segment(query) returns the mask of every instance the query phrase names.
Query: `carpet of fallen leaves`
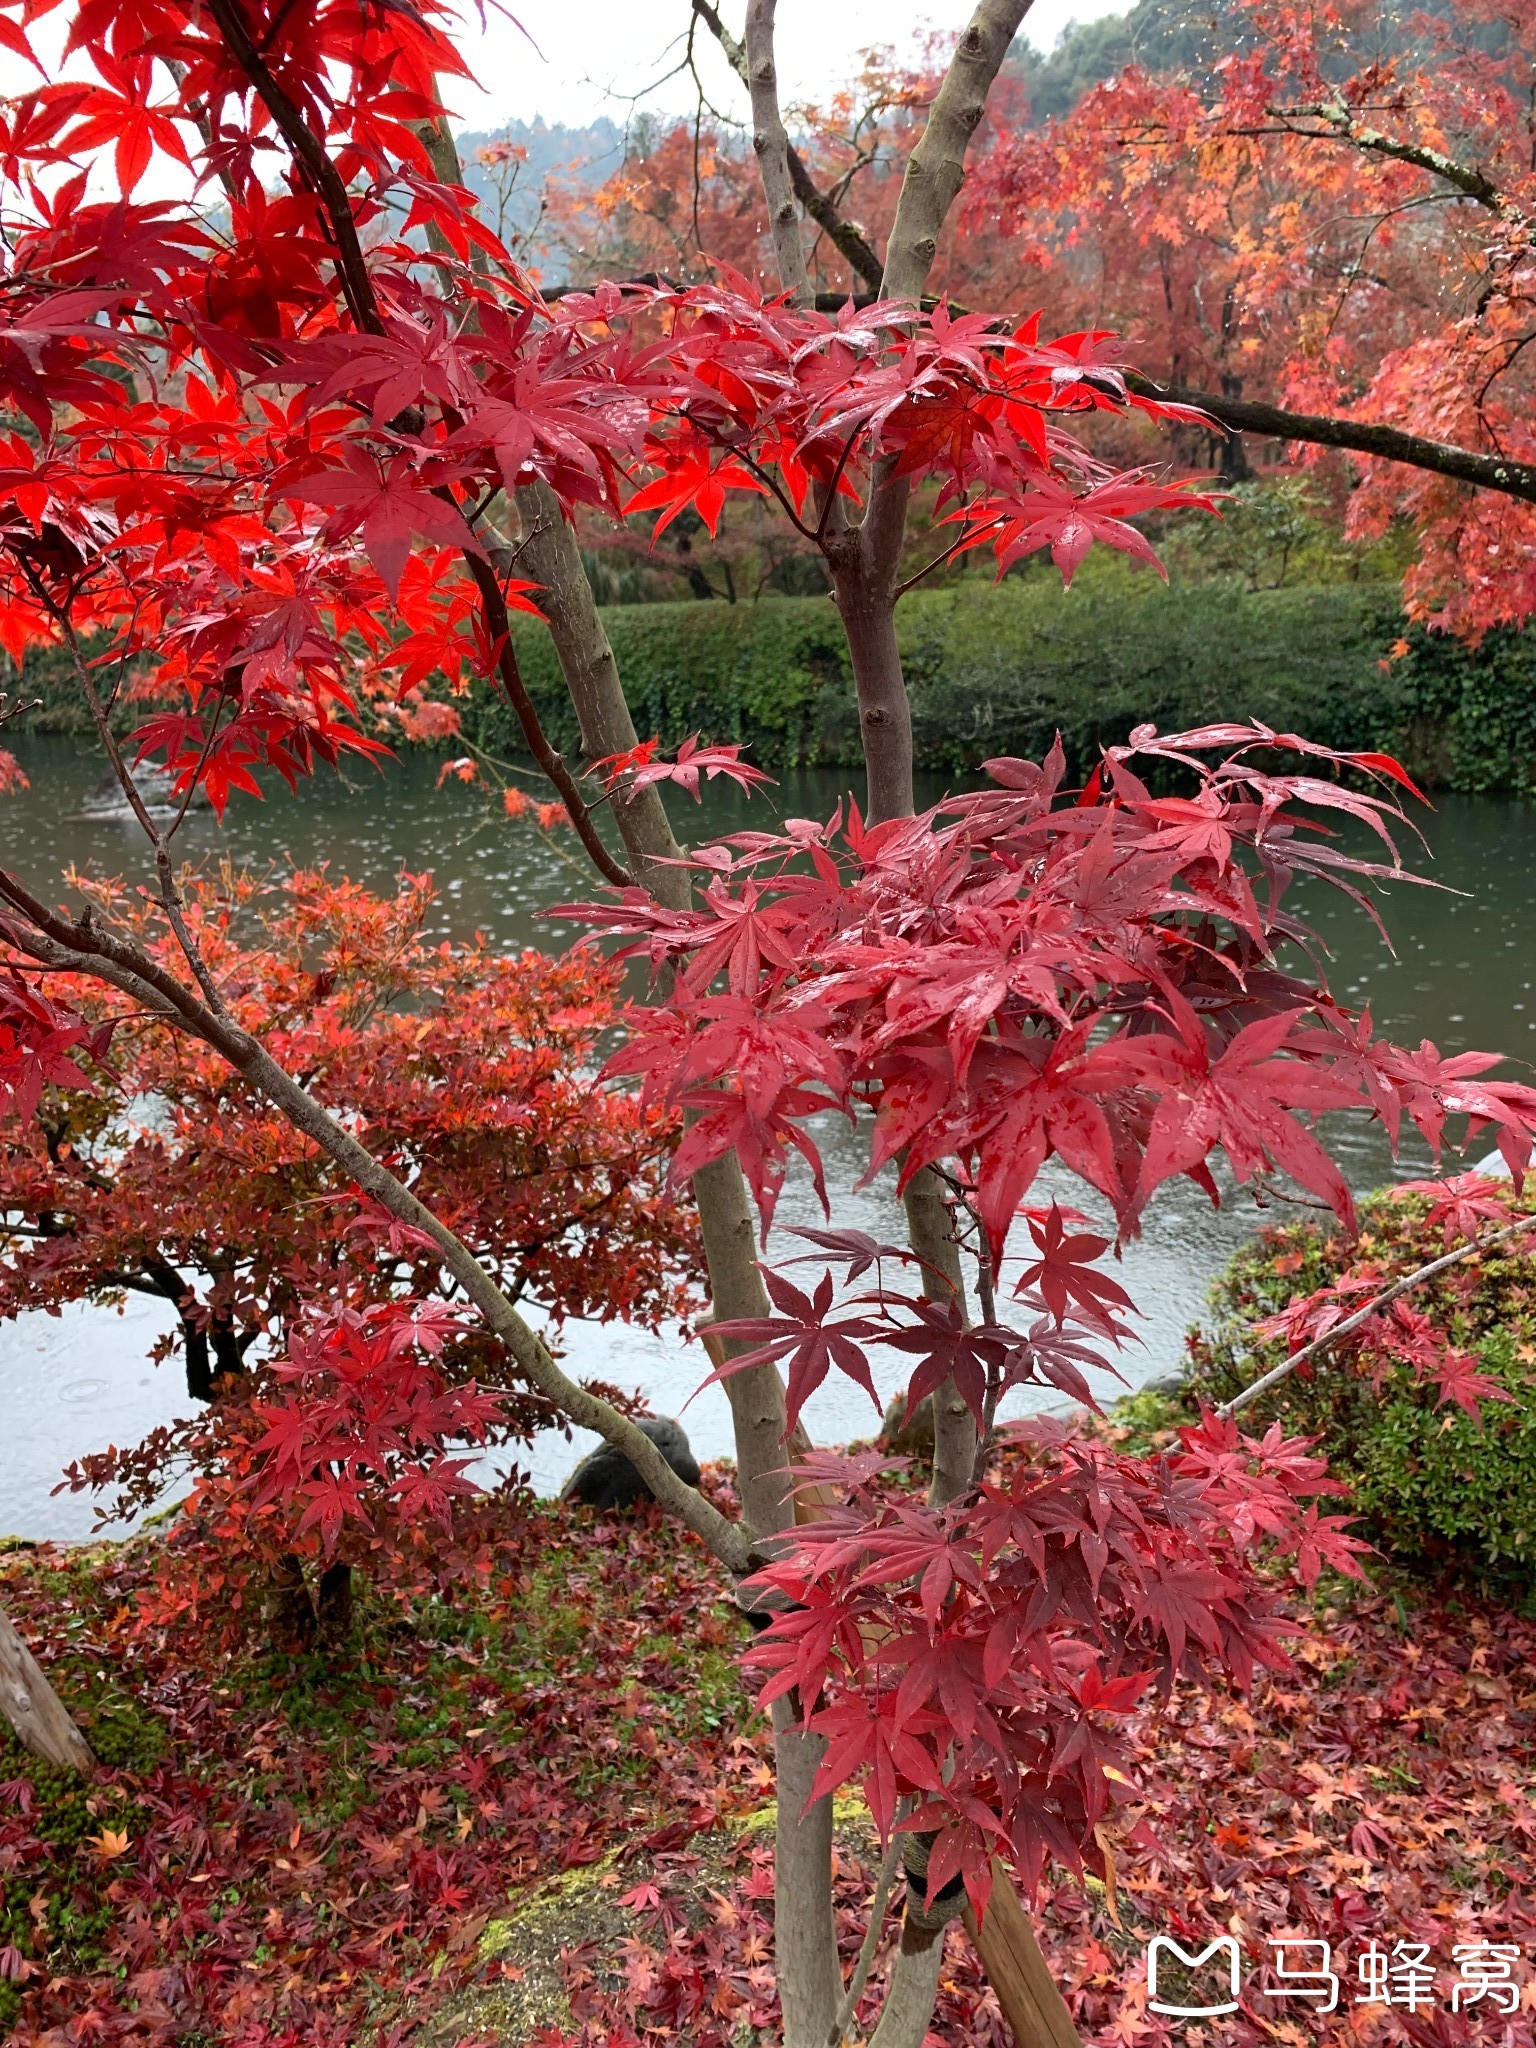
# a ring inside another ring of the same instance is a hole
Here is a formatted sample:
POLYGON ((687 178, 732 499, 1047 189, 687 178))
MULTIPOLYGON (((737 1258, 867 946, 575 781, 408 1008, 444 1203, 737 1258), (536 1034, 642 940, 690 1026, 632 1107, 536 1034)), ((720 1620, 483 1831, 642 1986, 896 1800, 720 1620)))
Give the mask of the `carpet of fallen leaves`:
MULTIPOLYGON (((773 2028, 771 1832, 744 1822, 772 1793, 762 1727, 743 1705, 732 1664, 742 1625, 701 1548, 649 1515, 618 1522, 524 1501, 494 1510, 482 1582, 458 1599, 364 1597, 358 1651, 349 1663, 279 1661, 238 1630, 180 1628, 161 1591, 166 1571, 197 1569, 201 1532, 84 1549, 13 1548, 0 1558, 0 1597, 108 1758, 93 1785, 69 1787, 10 1744, 0 1754, 0 2020, 15 2043, 328 2048, 408 2044, 471 1992, 519 1973, 481 1940, 488 1923, 562 1873, 592 1866, 623 1931, 617 1941, 585 1939, 578 1914, 559 1962, 570 2019, 531 2037, 543 2047, 622 2048, 677 2038, 693 2048, 740 2048, 773 2028)), ((1363 1593, 1333 1586, 1297 1614, 1296 1671, 1242 1700, 1186 1688, 1140 1723, 1141 1787, 1114 1894, 1065 1882, 1041 1902, 1040 1935, 1086 2040, 1107 2043, 1413 2040, 1526 2048, 1536 2039, 1536 1623, 1462 1597, 1439 1599, 1396 1580, 1363 1593), (1160 1932, 1192 1949, 1231 1931, 1247 1957, 1243 2009, 1205 2028, 1147 2012, 1145 1942, 1160 1932), (1342 1987, 1334 2015, 1260 1996, 1271 1936, 1328 1940, 1342 1987), (1370 1941, 1425 1946, 1437 1980, 1414 2010, 1358 2004, 1357 1958, 1370 1941), (1450 2012, 1454 1945, 1516 1944, 1520 2010, 1450 2012)), ((932 2044, 1004 2048, 1010 2040, 963 1933, 952 1929, 932 2044)), ((877 1851, 857 1827, 839 1831, 837 1910, 847 1966, 859 1946, 877 1851)))

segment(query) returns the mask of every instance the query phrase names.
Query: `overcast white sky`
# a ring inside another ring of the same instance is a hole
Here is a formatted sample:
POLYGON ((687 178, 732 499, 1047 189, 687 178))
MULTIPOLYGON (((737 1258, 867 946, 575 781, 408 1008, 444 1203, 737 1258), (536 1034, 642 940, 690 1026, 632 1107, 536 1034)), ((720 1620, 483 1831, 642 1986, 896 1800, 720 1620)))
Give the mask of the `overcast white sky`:
MULTIPOLYGON (((485 28, 480 29, 471 3, 463 7, 468 26, 462 42, 482 89, 449 92, 461 126, 493 130, 512 118, 584 125, 605 111, 622 121, 624 110, 611 94, 630 94, 663 76, 679 59, 688 0, 506 0, 526 36, 487 3, 485 28)), ((904 56, 927 30, 958 31, 972 12, 972 0, 925 0, 925 4, 893 4, 893 0, 778 0, 777 41, 782 96, 788 102, 820 98, 855 72, 860 53, 871 45, 890 44, 904 56)), ((1024 26, 1032 42, 1047 50, 1069 21, 1125 11, 1129 0, 1036 0, 1024 26)), ((713 48, 708 53, 722 108, 734 109, 741 94, 713 48)), ((650 105, 676 112, 691 104, 688 88, 676 84, 661 88, 650 105)), ((722 0, 722 15, 737 33, 744 13, 743 0, 722 0)), ((712 41, 701 29, 699 45, 712 41)))
MULTIPOLYGON (((458 0, 462 30, 458 39, 479 83, 473 88, 444 79, 445 96, 460 129, 496 131, 511 119, 583 126, 603 114, 624 122, 631 96, 656 86, 640 103, 661 114, 692 111, 692 89, 685 80, 662 83, 680 58, 689 0, 458 0)), ((930 32, 956 33, 970 16, 975 0, 778 0, 776 39, 784 104, 822 100, 856 74, 861 54, 872 46, 889 45, 899 58, 913 54, 930 32)), ((1130 0, 1035 0, 1024 27, 1038 47, 1048 50, 1068 23, 1125 11, 1130 0)), ((746 114, 745 95, 703 28, 697 37, 701 72, 722 112, 746 114)), ((141 201, 185 196, 187 175, 167 158, 158 155, 134 196, 141 201)), ((34 47, 50 75, 57 78, 69 11, 62 8, 31 29, 34 47)), ((18 54, 0 49, 0 98, 36 87, 39 75, 18 54)), ((720 0, 722 15, 733 31, 741 31, 746 0, 720 0)), ((111 187, 105 155, 90 196, 103 198, 111 187)), ((81 76, 78 60, 68 75, 81 76)))

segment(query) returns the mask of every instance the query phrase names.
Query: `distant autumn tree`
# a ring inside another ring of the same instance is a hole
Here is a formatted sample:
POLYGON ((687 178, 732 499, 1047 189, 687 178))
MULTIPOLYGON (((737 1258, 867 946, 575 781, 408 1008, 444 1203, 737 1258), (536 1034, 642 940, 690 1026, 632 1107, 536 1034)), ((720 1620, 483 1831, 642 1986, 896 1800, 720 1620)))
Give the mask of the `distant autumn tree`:
MULTIPOLYGON (((433 897, 428 877, 409 878, 395 898, 304 871, 275 886, 235 874, 186 884, 187 909, 227 1006, 352 1121, 362 1143, 432 1196, 512 1295, 563 1319, 624 1319, 652 1329, 685 1311, 694 1252, 689 1219, 663 1192, 674 1127, 664 1114, 641 1112, 630 1095, 590 1085, 599 1040, 616 1022, 617 975, 595 955, 502 957, 482 942, 430 941, 421 929, 433 897)), ((320 1152, 206 1049, 105 1002, 94 1014, 111 1027, 111 1058, 94 1064, 89 1088, 51 1085, 29 1122, 9 1126, 0 1145, 0 1316, 138 1292, 173 1306, 177 1325, 156 1351, 183 1356, 189 1395, 206 1402, 219 1375, 241 1375, 255 1345, 275 1343, 315 1292, 340 1292, 357 1307, 431 1292, 427 1248, 391 1235, 320 1152)), ((144 911, 118 889, 85 886, 100 913, 145 931, 144 911)), ((464 1372, 486 1372, 484 1341, 459 1346, 464 1372)))
MULTIPOLYGON (((315 1559, 329 1635, 343 1637, 351 1562, 379 1569, 387 1536, 419 1568, 457 1555, 444 1542, 447 1506, 469 1491, 444 1441, 462 1433, 481 1449, 527 1440, 562 1417, 547 1401, 495 1389, 503 1378, 496 1341, 460 1316, 420 1314, 438 1293, 430 1243, 402 1230, 216 1053, 105 995, 89 1006, 100 1054, 78 1075, 62 1064, 29 1118, 0 1132, 0 1316, 143 1294, 171 1307, 176 1321, 152 1352, 161 1363, 180 1353, 190 1397, 214 1408, 154 1433, 144 1445, 85 1457, 72 1475, 130 1511, 152 1505, 170 1479, 197 1478, 199 1503, 215 1506, 231 1550, 229 1582, 277 1592, 279 1633, 290 1646, 305 1633, 308 1604, 297 1561, 315 1559), (325 1435, 299 1438, 284 1488, 263 1496, 273 1461, 257 1452, 267 1432, 330 1375, 325 1435), (345 1317, 339 1353, 309 1327, 320 1301, 345 1317), (334 1370, 349 1355, 369 1368, 350 1379, 334 1370), (340 1463, 345 1481, 322 1487, 319 1476, 340 1463), (370 1414, 365 1385, 385 1396, 370 1414)), ((664 1188, 677 1120, 592 1081, 598 1043, 616 1024, 617 974, 590 951, 560 961, 424 936, 433 891, 426 877, 407 878, 391 898, 315 871, 274 886, 235 874, 183 883, 186 913, 228 1012, 275 1050, 377 1158, 430 1197, 513 1299, 545 1312, 556 1334, 567 1319, 624 1320, 649 1329, 689 1312, 699 1262, 692 1220, 664 1188)), ((84 885, 93 907, 164 955, 151 918, 121 888, 84 885)))
POLYGON ((1405 588, 1409 614, 1473 638, 1496 623, 1523 623, 1536 607, 1536 437, 1532 431, 1536 274, 1533 268, 1536 11, 1504 0, 1463 0, 1443 8, 1348 0, 1317 8, 1229 0, 1193 34, 1149 36, 1147 58, 1088 90, 1071 110, 997 131, 966 192, 966 217, 978 231, 1005 218, 1018 224, 1018 252, 1052 300, 1135 337, 1142 368, 1234 430, 1313 449, 1348 448, 1358 479, 1348 498, 1347 533, 1365 539, 1404 519, 1419 542, 1405 588))

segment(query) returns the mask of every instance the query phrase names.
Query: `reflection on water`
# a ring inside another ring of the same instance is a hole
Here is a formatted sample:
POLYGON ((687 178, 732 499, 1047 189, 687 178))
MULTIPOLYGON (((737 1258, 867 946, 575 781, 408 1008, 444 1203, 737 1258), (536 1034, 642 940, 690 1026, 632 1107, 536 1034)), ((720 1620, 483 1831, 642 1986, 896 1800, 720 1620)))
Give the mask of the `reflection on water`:
MULTIPOLYGON (((1536 894, 1536 805, 1491 798, 1446 798, 1423 821, 1430 856, 1421 865, 1442 887, 1391 886, 1383 904, 1395 955, 1347 900, 1315 887, 1301 899, 1332 955, 1328 974, 1341 998, 1370 1006, 1377 1028, 1408 1044, 1429 1036, 1446 1049, 1498 1048, 1525 1062, 1536 1052, 1536 981, 1528 908, 1536 894)), ((229 857, 259 867, 328 862, 337 873, 384 888, 404 869, 433 871, 441 890, 433 919, 443 933, 482 930, 499 945, 561 947, 574 933, 536 916, 541 907, 593 889, 588 870, 531 831, 505 824, 458 783, 436 789, 437 762, 416 756, 377 774, 363 768, 259 805, 237 799, 222 829, 208 815, 190 817, 183 834, 188 857, 229 857)), ((86 1499, 49 1495, 61 1465, 83 1452, 133 1440, 186 1405, 177 1366, 155 1369, 144 1356, 162 1326, 159 1305, 135 1301, 125 1315, 85 1308, 0 1325, 0 1400, 11 1426, 0 1478, 0 1531, 75 1537, 88 1533, 94 1514, 86 1499)), ((1132 1384, 1171 1370, 1212 1275, 1256 1223, 1253 1201, 1237 1192, 1216 1212, 1187 1182, 1165 1187, 1151 1206, 1143 1239, 1125 1251, 1123 1279, 1143 1311, 1142 1342, 1121 1364, 1132 1384)), ((80 816, 100 773, 99 760, 64 741, 31 739, 17 746, 33 788, 0 802, 0 859, 47 895, 65 865, 135 876, 147 866, 132 825, 80 816)), ((678 1413, 706 1371, 699 1347, 614 1326, 567 1326, 562 1341, 574 1370, 643 1389, 658 1412, 678 1413)), ((1335 1118, 1334 1148, 1357 1190, 1425 1170, 1426 1156, 1417 1148, 1394 1166, 1380 1130, 1335 1118)), ((812 1397, 806 1421, 821 1442, 869 1433, 875 1417, 866 1396, 841 1378, 812 1397)), ((683 803, 695 836, 768 822, 763 799, 708 787, 700 812, 683 803)), ((845 785, 833 772, 789 777, 766 801, 786 815, 826 815, 845 785)), ((683 1418, 701 1456, 729 1451, 729 1416, 722 1390, 707 1389, 683 1418)), ((590 1439, 549 1435, 525 1461, 542 1491, 554 1489, 590 1439)), ((849 1187, 863 1165, 847 1126, 829 1118, 819 1133, 833 1190, 849 1187)), ((891 1234, 889 1184, 840 1200, 837 1221, 891 1234)), ((822 1220, 804 1176, 792 1179, 780 1208, 781 1226, 822 1220)), ((1096 1201, 1059 1169, 1047 1172, 1042 1189, 1095 1214, 1096 1201)))

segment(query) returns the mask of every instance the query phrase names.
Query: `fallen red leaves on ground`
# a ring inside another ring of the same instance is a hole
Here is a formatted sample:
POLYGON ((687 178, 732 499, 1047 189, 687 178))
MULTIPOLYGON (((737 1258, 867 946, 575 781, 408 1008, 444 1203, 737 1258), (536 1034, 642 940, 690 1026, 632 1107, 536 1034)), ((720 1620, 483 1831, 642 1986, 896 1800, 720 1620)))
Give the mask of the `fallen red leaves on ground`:
MULTIPOLYGON (((10 1745, 0 1760, 0 1987, 17 2044, 162 2043, 205 2037, 247 2048, 348 2048, 374 2026, 382 2043, 406 2043, 467 1984, 495 1982, 505 1965, 480 1951, 485 1924, 543 1881, 625 1850, 608 1883, 633 1932, 608 1954, 575 1940, 562 1961, 576 2031, 542 2037, 614 2048, 671 2038, 721 2048, 774 2023, 770 1832, 733 1825, 772 1793, 766 1750, 733 1668, 741 1631, 716 1570, 693 1541, 649 1516, 621 1524, 512 1498, 487 1505, 490 1578, 460 1599, 365 1600, 355 1661, 291 1663, 153 1620, 160 1573, 194 1566, 202 1532, 83 1551, 18 1549, 0 1562, 1 1596, 110 1760, 94 1785, 73 1794, 10 1745), (703 1665, 690 1645, 710 1608, 703 1665)), ((1116 1894, 1063 1885, 1041 1898, 1039 1932, 1086 2039, 1127 2044, 1170 2039, 1169 2022, 1147 2012, 1145 1942, 1163 1932, 1192 1947, 1236 1933, 1246 1956, 1245 2005, 1216 2038, 1236 2043, 1377 2040, 1531 2042, 1536 1956, 1536 1623, 1488 1607, 1398 1590, 1349 1591, 1300 1615, 1295 1675, 1261 1680, 1249 1701, 1186 1687, 1137 1721, 1138 1806, 1116 1845, 1116 1894), (1257 1997, 1272 1935, 1328 1940, 1343 1989, 1331 2018, 1257 1997), (1434 2007, 1411 2012, 1356 2005, 1356 1958, 1369 1941, 1425 1943, 1438 1970, 1434 2007), (1521 2011, 1449 2013, 1453 1945, 1474 1940, 1520 1945, 1521 2011)), ((1009 2039, 967 1939, 952 1930, 934 2039, 1004 2048, 1009 2039)), ((838 1905, 846 1968, 857 1951, 879 1851, 857 1823, 840 1833, 838 1905)))

